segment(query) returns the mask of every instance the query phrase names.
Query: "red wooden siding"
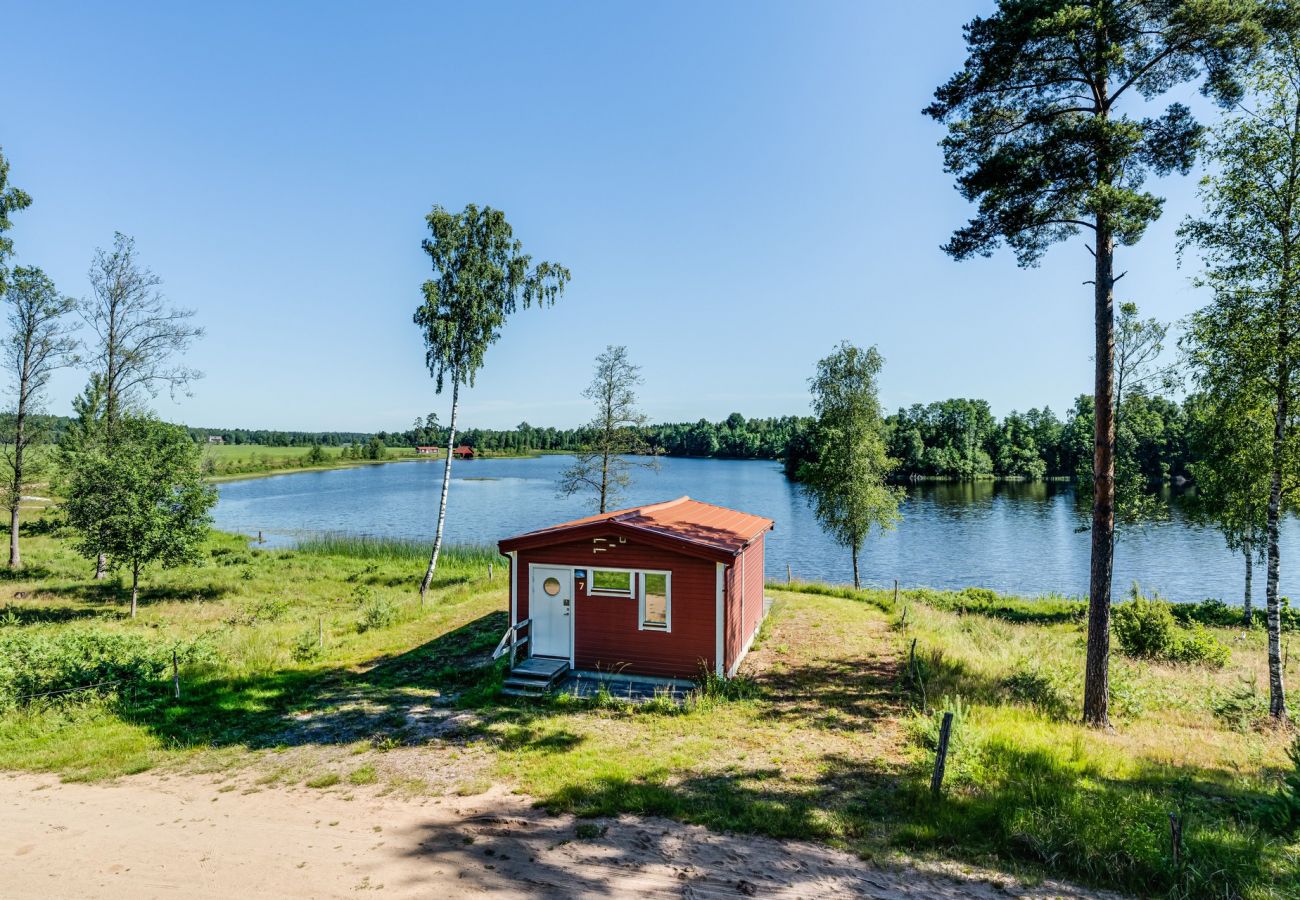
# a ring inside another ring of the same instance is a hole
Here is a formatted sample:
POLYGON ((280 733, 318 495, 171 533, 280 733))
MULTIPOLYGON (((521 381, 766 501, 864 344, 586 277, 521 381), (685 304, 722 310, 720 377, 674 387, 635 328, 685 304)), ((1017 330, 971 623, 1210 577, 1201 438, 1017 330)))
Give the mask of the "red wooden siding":
POLYGON ((517 620, 528 618, 529 564, 539 564, 590 569, 603 567, 671 572, 671 631, 639 630, 637 599, 593 596, 575 584, 574 611, 574 662, 577 669, 608 671, 624 670, 641 674, 671 677, 694 677, 706 665, 711 671, 715 664, 715 641, 716 567, 712 561, 676 553, 628 538, 622 543, 612 533, 605 552, 594 552, 591 539, 519 551, 516 579, 517 620))
POLYGON ((730 672, 761 623, 763 612, 765 579, 764 568, 764 536, 760 536, 747 547, 728 571, 726 585, 725 671, 730 672))

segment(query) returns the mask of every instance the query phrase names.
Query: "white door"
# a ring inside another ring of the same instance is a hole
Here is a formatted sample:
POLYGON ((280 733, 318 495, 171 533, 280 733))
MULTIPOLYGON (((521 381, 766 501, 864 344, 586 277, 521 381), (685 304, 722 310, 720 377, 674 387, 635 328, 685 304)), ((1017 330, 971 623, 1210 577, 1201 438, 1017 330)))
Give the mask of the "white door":
POLYGON ((529 595, 529 612, 532 623, 531 627, 532 655, 569 659, 571 654, 571 625, 573 582, 571 568, 533 567, 529 595))

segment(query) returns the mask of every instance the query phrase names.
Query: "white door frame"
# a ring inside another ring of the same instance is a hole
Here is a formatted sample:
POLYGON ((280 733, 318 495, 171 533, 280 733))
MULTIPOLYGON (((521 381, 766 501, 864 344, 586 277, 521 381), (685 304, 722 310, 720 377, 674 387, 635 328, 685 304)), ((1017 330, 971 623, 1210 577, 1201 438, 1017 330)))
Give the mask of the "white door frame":
MULTIPOLYGON (((568 621, 568 642, 569 648, 568 659, 571 667, 576 666, 575 657, 576 615, 577 599, 575 589, 574 571, 578 567, 541 563, 529 563, 528 567, 529 581, 529 618, 536 624, 535 603, 537 593, 534 589, 535 583, 534 575, 537 568, 567 573, 570 601, 568 621)), ((543 655, 538 653, 535 636, 535 624, 530 630, 530 639, 533 643, 530 655, 543 655)))

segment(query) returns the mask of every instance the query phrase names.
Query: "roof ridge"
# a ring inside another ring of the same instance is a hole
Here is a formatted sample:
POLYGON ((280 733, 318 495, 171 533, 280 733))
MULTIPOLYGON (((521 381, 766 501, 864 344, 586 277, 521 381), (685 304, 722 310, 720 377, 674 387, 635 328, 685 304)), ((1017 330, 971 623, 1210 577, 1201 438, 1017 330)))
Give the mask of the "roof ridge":
POLYGON ((611 516, 609 521, 620 521, 625 519, 643 515, 651 511, 657 511, 678 505, 691 499, 687 494, 675 499, 637 507, 631 508, 611 516))

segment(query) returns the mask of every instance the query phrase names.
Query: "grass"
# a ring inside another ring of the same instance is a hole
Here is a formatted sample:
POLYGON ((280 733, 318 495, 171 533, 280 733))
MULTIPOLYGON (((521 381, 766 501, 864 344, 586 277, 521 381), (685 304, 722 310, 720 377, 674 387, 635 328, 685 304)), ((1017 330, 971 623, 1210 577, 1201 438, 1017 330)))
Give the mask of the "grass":
POLYGON ((203 445, 203 466, 205 474, 210 480, 217 481, 274 475, 311 469, 325 470, 419 459, 427 460, 435 457, 417 455, 415 448, 389 447, 384 460, 343 459, 342 448, 323 447, 324 460, 313 463, 310 459, 311 448, 255 445, 203 445))
MULTIPOLYGON (((386 562, 428 562, 431 546, 430 541, 377 536, 340 533, 325 533, 306 538, 298 542, 295 549, 300 553, 324 557, 333 557, 386 562)), ((447 544, 440 553, 456 567, 480 567, 484 569, 490 564, 502 566, 509 562, 491 546, 447 544)))
MULTIPOLYGON (((58 533, 26 538, 33 575, 0 580, 0 629, 41 633, 86 626, 162 642, 203 638, 214 652, 181 670, 182 697, 171 698, 168 678, 132 697, 101 696, 40 702, 0 714, 0 768, 44 771, 91 781, 152 769, 216 774, 232 783, 357 788, 395 794, 476 793, 503 782, 550 808, 586 815, 657 814, 733 831, 818 840, 880 860, 905 855, 958 860, 1035 876, 1050 875, 1144 895, 1292 897, 1300 872, 1300 843, 1272 829, 1267 813, 1287 762, 1288 734, 1260 723, 1266 657, 1260 630, 1213 628, 1233 650, 1223 669, 1113 657, 1114 730, 1100 733, 1077 725, 1085 645, 1074 600, 1009 598, 984 592, 904 592, 896 607, 890 592, 812 586, 770 587, 776 603, 738 681, 708 684, 684 706, 666 702, 632 707, 609 696, 518 705, 499 697, 502 667, 487 657, 505 627, 506 579, 491 548, 450 548, 442 558, 429 604, 421 608, 415 592, 425 546, 331 535, 293 551, 251 549, 237 536, 213 535, 203 566, 150 575, 138 620, 125 617, 122 585, 97 583, 58 533), (957 719, 944 794, 936 801, 927 791, 937 723, 946 709, 957 719), (1184 822, 1184 864, 1173 865, 1167 838, 1171 811, 1184 822), (396 612, 364 630, 358 628, 367 604, 379 600, 396 612)), ((1291 684, 1300 667, 1292 653, 1291 684)))

